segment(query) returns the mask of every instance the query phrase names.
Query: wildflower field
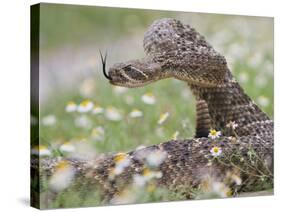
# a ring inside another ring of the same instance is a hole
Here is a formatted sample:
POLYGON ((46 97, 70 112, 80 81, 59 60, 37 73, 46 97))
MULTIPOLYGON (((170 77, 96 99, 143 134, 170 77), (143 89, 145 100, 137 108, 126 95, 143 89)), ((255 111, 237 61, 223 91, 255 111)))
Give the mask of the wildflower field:
MULTIPOLYGON (((40 73, 40 109, 39 120, 32 116, 31 121, 32 127, 40 126, 40 143, 39 147, 34 140, 31 144, 32 154, 38 154, 42 157, 61 157, 94 158, 103 153, 115 152, 120 154, 116 160, 123 163, 116 171, 122 171, 122 167, 127 165, 123 153, 131 150, 174 139, 192 138, 195 128, 195 101, 186 83, 172 79, 167 79, 139 88, 129 89, 110 85, 102 74, 102 68, 98 50, 108 51, 108 67, 114 63, 144 56, 142 45, 143 35, 147 27, 156 19, 164 17, 174 17, 195 28, 221 53, 225 55, 232 73, 248 95, 273 119, 273 20, 268 18, 215 15, 207 14, 164 12, 121 9, 88 8, 67 6, 54 7, 47 4, 42 10, 42 17, 40 73), (106 12, 108 16, 101 18, 101 14, 106 12)), ((102 204, 97 190, 86 194, 71 185, 74 173, 69 165, 62 163, 58 169, 64 170, 52 178, 48 185, 43 186, 41 199, 43 208, 89 206, 102 204), (57 192, 56 198, 50 198, 50 187, 57 192)), ((135 199, 130 201, 133 194, 126 192, 114 203, 147 202, 166 200, 175 200, 180 198, 170 196, 166 191, 155 188, 153 184, 147 183, 140 176, 136 176, 135 182, 139 185, 134 191, 135 199)), ((149 160, 155 163, 164 156, 156 152, 149 160)), ((210 154, 217 155, 224 150, 218 149, 211 149, 210 154)), ((154 178, 161 177, 161 173, 150 173, 146 175, 154 178)))

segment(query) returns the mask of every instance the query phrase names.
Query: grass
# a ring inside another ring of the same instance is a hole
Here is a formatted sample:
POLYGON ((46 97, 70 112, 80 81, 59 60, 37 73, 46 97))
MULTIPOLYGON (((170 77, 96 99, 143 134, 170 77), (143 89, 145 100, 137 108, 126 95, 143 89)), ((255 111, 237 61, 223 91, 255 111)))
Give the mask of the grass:
POLYGON ((42 127, 40 130, 40 136, 45 140, 41 143, 47 145, 49 141, 58 138, 63 141, 67 141, 76 138, 88 138, 93 128, 99 126, 104 127, 105 133, 105 141, 93 143, 101 152, 116 151, 123 151, 135 148, 139 145, 149 145, 158 143, 172 138, 173 133, 179 131, 181 138, 192 136, 194 127, 194 99, 186 88, 184 83, 178 84, 171 80, 165 80, 146 87, 127 91, 123 94, 115 94, 112 86, 108 84, 104 79, 97 80, 96 91, 100 95, 90 98, 95 104, 99 104, 102 108, 114 107, 118 109, 122 115, 122 120, 118 121, 108 121, 104 115, 96 115, 89 113, 83 114, 76 112, 70 114, 65 112, 65 107, 68 101, 74 101, 78 103, 85 100, 77 95, 63 99, 61 97, 55 98, 50 102, 50 106, 42 117, 51 114, 55 114, 57 120, 56 127, 52 126, 42 127), (151 91, 156 99, 156 105, 148 105, 141 101, 141 96, 151 91), (89 118, 90 125, 85 128, 80 128, 75 125, 75 120, 81 116, 89 118), (167 112, 171 114, 165 123, 161 125, 157 124, 160 114, 167 112), (143 117, 135 118, 130 118, 129 114, 133 109, 137 109, 143 112, 143 117), (183 89, 189 96, 185 103, 182 99, 182 95, 183 89), (130 99, 134 103, 130 104, 126 103, 126 99, 130 99), (184 128, 182 125, 186 122, 187 124, 184 128), (167 98, 173 95, 173 99, 167 98), (183 114, 189 114, 183 118, 183 114), (171 102, 178 103, 172 105, 171 102))

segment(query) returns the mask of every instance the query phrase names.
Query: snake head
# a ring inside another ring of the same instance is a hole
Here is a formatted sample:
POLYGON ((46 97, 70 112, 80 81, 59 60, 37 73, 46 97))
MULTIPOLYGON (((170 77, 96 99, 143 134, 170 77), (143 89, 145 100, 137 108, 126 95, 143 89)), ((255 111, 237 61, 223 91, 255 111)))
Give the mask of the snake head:
POLYGON ((156 63, 150 62, 145 59, 140 59, 142 60, 133 60, 123 63, 118 63, 114 65, 109 69, 108 73, 108 77, 109 81, 111 84, 125 87, 140 87, 156 81, 165 77, 162 71, 162 69, 160 65, 156 63))
POLYGON ((229 77, 227 74, 227 64, 225 58, 216 51, 205 39, 205 38, 188 25, 184 25, 180 21, 173 19, 165 18, 154 22, 145 34, 143 46, 146 54, 146 58, 138 60, 134 60, 122 63, 118 63, 110 68, 108 74, 105 72, 105 61, 107 60, 102 58, 104 75, 109 80, 111 84, 128 87, 139 87, 164 78, 172 77, 179 80, 205 87, 213 87, 223 84, 229 77))
POLYGON ((111 67, 107 74, 106 67, 106 61, 107 55, 106 53, 104 57, 100 51, 101 63, 102 61, 103 72, 104 76, 108 79, 111 84, 126 87, 140 87, 160 79, 164 78, 163 72, 161 72, 161 67, 159 64, 155 63, 152 62, 147 59, 136 60, 132 60, 124 63, 117 63, 111 67))

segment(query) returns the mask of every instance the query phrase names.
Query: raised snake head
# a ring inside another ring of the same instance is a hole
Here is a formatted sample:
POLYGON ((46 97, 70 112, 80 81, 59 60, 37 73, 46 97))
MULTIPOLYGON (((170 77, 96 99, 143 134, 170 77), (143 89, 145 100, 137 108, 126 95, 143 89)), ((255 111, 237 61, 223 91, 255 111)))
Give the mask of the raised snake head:
POLYGON ((147 60, 144 59, 140 60, 133 60, 123 63, 118 63, 113 65, 109 70, 108 74, 110 83, 114 85, 129 87, 140 87, 158 80, 163 78, 165 77, 160 64, 156 63, 151 63, 147 60))
POLYGON ((102 56, 104 74, 109 80, 111 84, 128 87, 140 87, 164 78, 173 77, 177 79, 185 81, 191 84, 196 84, 204 86, 215 86, 223 83, 226 79, 227 65, 224 57, 222 56, 211 47, 201 35, 188 25, 183 25, 180 21, 173 19, 165 18, 154 22, 145 34, 143 43, 144 49, 147 55, 145 58, 137 60, 133 60, 113 65, 109 70, 108 75, 105 70, 105 64, 106 60, 102 56))

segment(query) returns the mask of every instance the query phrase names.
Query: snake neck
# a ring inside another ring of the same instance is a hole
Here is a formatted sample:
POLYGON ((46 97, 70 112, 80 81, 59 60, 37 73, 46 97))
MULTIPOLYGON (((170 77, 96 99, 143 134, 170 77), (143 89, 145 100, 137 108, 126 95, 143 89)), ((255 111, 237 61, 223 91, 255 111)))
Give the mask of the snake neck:
POLYGON ((265 133, 272 128, 273 123, 265 113, 253 102, 249 96, 247 96, 242 88, 236 80, 234 79, 229 70, 227 70, 227 74, 224 83, 213 87, 206 87, 196 84, 188 83, 197 101, 201 101, 203 100, 207 103, 210 119, 212 129, 213 128, 221 131, 227 136, 233 135, 234 133, 239 136, 254 135, 260 135, 265 133), (231 125, 233 123, 238 124, 234 131, 231 125))

